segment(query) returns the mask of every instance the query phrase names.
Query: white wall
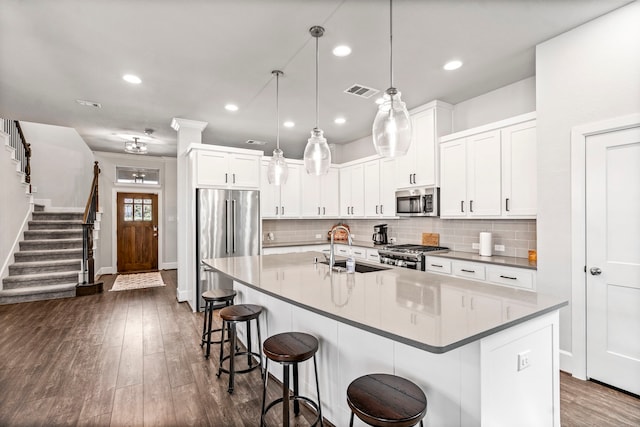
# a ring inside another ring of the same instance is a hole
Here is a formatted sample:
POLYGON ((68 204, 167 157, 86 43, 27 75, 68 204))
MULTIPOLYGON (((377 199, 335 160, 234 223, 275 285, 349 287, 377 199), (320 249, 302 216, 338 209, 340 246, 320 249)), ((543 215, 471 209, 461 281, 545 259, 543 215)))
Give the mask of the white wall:
MULTIPOLYGON (((572 127, 619 116, 640 112, 640 2, 635 2, 539 45, 536 56, 537 93, 538 181, 538 268, 537 285, 539 291, 558 295, 571 300, 571 284, 572 274, 583 274, 582 270, 571 272, 571 239, 570 134, 572 127)), ((560 312, 560 349, 571 353, 571 304, 560 312)))
POLYGON ((77 208, 85 209, 93 176, 94 155, 75 129, 71 128, 20 121, 26 141, 31 144, 32 153, 31 166, 31 183, 36 189, 35 199, 50 199, 52 207, 77 208))
POLYGON ((536 79, 532 76, 468 100, 455 104, 453 111, 453 132, 461 131, 526 113, 536 111, 536 79))
POLYGON ((160 237, 159 254, 159 269, 177 268, 177 232, 176 228, 177 206, 177 189, 176 158, 171 158, 100 152, 95 152, 95 158, 99 163, 101 171, 99 183, 99 193, 100 209, 103 213, 102 217, 98 254, 96 258, 96 271, 102 274, 116 273, 118 267, 114 262, 114 253, 117 244, 114 240, 115 228, 115 212, 113 200, 114 194, 120 191, 146 192, 160 194, 159 200, 161 216, 159 226, 160 237), (160 169, 160 184, 147 186, 116 185, 116 166, 160 169))

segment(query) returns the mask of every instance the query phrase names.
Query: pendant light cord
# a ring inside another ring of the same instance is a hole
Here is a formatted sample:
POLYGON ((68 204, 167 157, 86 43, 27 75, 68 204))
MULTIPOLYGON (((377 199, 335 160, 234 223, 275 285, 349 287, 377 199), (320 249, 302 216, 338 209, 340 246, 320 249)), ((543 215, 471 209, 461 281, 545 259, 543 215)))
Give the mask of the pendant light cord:
POLYGON ((279 129, 280 129, 279 120, 279 80, 280 72, 276 72, 276 105, 277 127, 277 148, 279 151, 279 138, 280 134, 279 129))
POLYGON ((319 99, 318 95, 319 91, 319 81, 318 77, 319 71, 319 50, 318 45, 319 41, 319 37, 315 37, 316 43, 316 117, 315 128, 318 129, 319 117, 319 99))
POLYGON ((389 6, 390 12, 389 11, 390 20, 390 87, 393 88, 393 11, 392 4, 393 0, 390 0, 390 8, 389 6))

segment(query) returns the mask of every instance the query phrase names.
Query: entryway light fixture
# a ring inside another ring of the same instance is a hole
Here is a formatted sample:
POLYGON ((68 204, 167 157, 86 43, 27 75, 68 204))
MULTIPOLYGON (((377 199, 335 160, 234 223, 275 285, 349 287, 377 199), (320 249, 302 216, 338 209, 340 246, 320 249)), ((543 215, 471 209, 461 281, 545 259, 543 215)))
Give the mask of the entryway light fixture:
POLYGON ((146 143, 142 142, 140 142, 138 137, 134 137, 132 141, 126 141, 125 144, 125 151, 129 153, 138 154, 147 154, 147 147, 146 143))
POLYGON ((331 163, 331 152, 326 140, 323 136, 323 131, 318 126, 319 117, 318 86, 318 66, 319 60, 318 39, 323 36, 325 29, 320 26, 312 26, 309 31, 311 35, 316 39, 316 117, 315 126, 311 133, 311 135, 305 148, 303 157, 306 170, 308 174, 317 176, 326 174, 329 170, 331 163))
POLYGON ((279 77, 284 73, 279 70, 274 70, 270 73, 276 77, 276 128, 277 131, 276 135, 276 149, 274 149, 272 157, 268 165, 267 174, 268 181, 270 184, 279 185, 286 183, 288 175, 288 166, 279 145, 280 128, 279 117, 279 77))
POLYGON ((372 132, 374 146, 378 154, 385 157, 395 157, 405 155, 410 147, 411 141, 411 123, 408 111, 405 104, 401 99, 401 93, 393 85, 393 69, 392 10, 392 0, 390 0, 390 87, 386 90, 373 123, 372 132))

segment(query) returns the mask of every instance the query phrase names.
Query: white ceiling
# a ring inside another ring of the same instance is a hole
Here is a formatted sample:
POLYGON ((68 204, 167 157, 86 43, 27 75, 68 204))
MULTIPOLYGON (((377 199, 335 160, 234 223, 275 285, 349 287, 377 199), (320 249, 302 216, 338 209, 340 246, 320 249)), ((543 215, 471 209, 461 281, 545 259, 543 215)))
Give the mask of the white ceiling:
MULTIPOLYGON (((123 152, 123 135, 141 135, 145 128, 156 129, 149 146, 151 155, 176 156, 176 135, 169 125, 173 116, 209 122, 202 136, 205 143, 250 148, 244 141, 251 139, 269 142, 263 148, 269 155, 276 143, 275 81, 270 73, 274 69, 285 71, 280 83, 280 119, 296 121, 294 129, 281 128, 281 145, 287 158, 300 158, 315 121, 315 41, 307 32, 312 25, 324 25, 326 32, 320 40, 320 125, 330 143, 346 143, 369 135, 376 110, 374 99, 362 99, 342 92, 355 82, 384 91, 389 85, 389 3, 385 0, 189 0, 3 0, 0 6, 0 117, 75 128, 93 151, 123 152), (333 57, 330 50, 344 42, 354 49, 350 57, 333 57), (124 73, 138 74, 144 82, 136 87, 121 80, 124 73), (102 109, 79 106, 77 98, 102 103, 102 109), (227 112, 223 106, 232 101, 241 107, 236 113, 227 112), (344 126, 332 123, 338 115, 348 119, 344 126)), ((535 45, 630 2, 626 0, 447 0, 395 0, 394 5, 394 82, 410 109, 437 98, 454 104, 535 74, 535 45), (441 65, 453 58, 464 60, 462 69, 445 72, 441 65)))

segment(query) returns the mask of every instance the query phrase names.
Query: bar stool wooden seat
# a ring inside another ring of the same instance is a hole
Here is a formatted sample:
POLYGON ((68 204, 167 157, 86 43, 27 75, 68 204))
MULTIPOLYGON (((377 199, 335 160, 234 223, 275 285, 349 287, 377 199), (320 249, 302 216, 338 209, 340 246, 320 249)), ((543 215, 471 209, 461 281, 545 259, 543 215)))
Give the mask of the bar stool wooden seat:
POLYGON ((319 344, 317 339, 310 334, 298 332, 288 332, 272 336, 265 340, 263 350, 266 358, 265 377, 263 395, 261 421, 261 427, 265 425, 265 414, 277 404, 282 403, 282 410, 283 426, 287 427, 291 424, 289 418, 290 400, 294 401, 294 415, 298 416, 300 412, 299 401, 305 401, 316 411, 317 417, 312 425, 323 425, 321 407, 316 357, 319 344), (316 381, 317 402, 299 394, 298 369, 298 364, 313 357, 315 377, 316 381), (268 365, 270 360, 283 364, 283 396, 269 403, 265 408, 268 377, 268 365), (290 367, 293 367, 293 395, 290 395, 289 388, 290 367))
POLYGON ((237 292, 232 289, 214 289, 202 293, 202 297, 205 302, 205 307, 202 337, 200 346, 203 347, 205 343, 207 346, 205 356, 208 359, 210 355, 211 344, 221 344, 226 341, 222 335, 220 340, 212 341, 211 337, 213 333, 222 331, 222 328, 218 328, 212 329, 213 325, 213 311, 219 309, 232 305, 237 292))
POLYGON ((354 414, 361 420, 371 426, 378 427, 405 427, 414 426, 419 423, 423 427, 423 419, 427 411, 427 399, 423 391, 414 383, 404 378, 388 374, 368 374, 352 381, 347 390, 347 402, 351 410, 350 426, 353 426, 354 414))
POLYGON ((247 373, 263 365, 262 360, 260 325, 259 317, 262 312, 262 307, 258 305, 247 304, 233 305, 221 309, 219 314, 223 322, 221 334, 223 335, 226 327, 230 342, 230 355, 224 356, 224 344, 220 345, 219 368, 217 374, 218 377, 224 372, 229 374, 229 381, 228 392, 233 394, 234 386, 234 380, 235 374, 247 373), (240 322, 246 322, 247 340, 246 351, 237 351, 237 324, 240 322), (259 353, 252 352, 251 325, 251 319, 256 321, 259 346, 259 353), (247 355, 247 368, 240 370, 235 370, 235 360, 237 356, 243 356, 247 355), (223 362, 229 359, 229 369, 223 368, 223 362), (258 357, 258 362, 256 363, 252 356, 258 357))

